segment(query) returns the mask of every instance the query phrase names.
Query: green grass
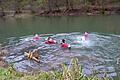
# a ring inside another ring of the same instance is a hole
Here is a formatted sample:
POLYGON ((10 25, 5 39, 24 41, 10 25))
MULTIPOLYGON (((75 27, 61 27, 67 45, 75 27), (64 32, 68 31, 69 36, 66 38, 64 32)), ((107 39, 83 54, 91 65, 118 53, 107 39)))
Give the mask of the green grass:
POLYGON ((82 67, 79 66, 77 58, 73 58, 71 61, 71 64, 68 66, 64 65, 66 64, 61 64, 62 68, 62 71, 56 71, 42 72, 35 74, 28 75, 28 74, 16 72, 12 67, 6 68, 8 69, 1 68, 0 71, 0 80, 109 80, 109 78, 107 77, 102 78, 102 79, 96 76, 97 75, 92 76, 94 75, 89 76, 85 76, 83 73, 83 71, 82 67))

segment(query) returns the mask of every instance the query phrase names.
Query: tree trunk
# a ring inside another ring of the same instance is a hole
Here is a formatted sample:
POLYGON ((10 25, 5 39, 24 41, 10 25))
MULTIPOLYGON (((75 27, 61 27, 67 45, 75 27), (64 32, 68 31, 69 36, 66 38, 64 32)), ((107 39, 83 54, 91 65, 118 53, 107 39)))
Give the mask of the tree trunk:
POLYGON ((69 5, 72 10, 74 9, 73 4, 73 0, 70 0, 70 4, 69 2, 70 5, 69 5))
POLYGON ((13 16, 16 16, 14 15, 18 14, 22 12, 21 10, 20 5, 21 0, 15 0, 14 7, 14 12, 13 16))
POLYGON ((105 15, 103 14, 105 14, 105 8, 104 4, 105 4, 104 0, 101 0, 101 14, 105 15))
POLYGON ((55 7, 56 7, 59 12, 60 10, 59 5, 59 1, 57 0, 55 0, 55 7))
POLYGON ((70 10, 69 4, 69 0, 66 0, 66 11, 69 10, 70 10))
POLYGON ((2 1, 0 0, 0 17, 6 16, 5 15, 5 14, 3 6, 2 1))
POLYGON ((30 9, 31 13, 35 13, 34 6, 34 1, 36 0, 30 0, 30 9))
POLYGON ((52 11, 52 0, 48 0, 48 10, 49 12, 52 11))
POLYGON ((5 15, 4 9, 2 8, 1 7, 0 16, 0 17, 4 17, 5 15))

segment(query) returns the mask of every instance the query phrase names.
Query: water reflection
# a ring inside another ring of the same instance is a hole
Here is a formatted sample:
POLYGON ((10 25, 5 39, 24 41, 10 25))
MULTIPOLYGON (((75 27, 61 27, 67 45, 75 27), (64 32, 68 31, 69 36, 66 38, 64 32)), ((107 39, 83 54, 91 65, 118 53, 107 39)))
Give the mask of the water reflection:
POLYGON ((92 32, 98 32, 109 33, 120 34, 120 26, 119 28, 120 22, 120 17, 119 15, 115 15, 113 16, 88 16, 72 17, 41 17, 25 18, 24 19, 18 18, 0 19, 0 42, 4 42, 7 41, 6 38, 13 37, 19 37, 23 36, 37 33, 41 34, 46 33, 56 33, 73 32, 83 32, 87 31, 92 32))

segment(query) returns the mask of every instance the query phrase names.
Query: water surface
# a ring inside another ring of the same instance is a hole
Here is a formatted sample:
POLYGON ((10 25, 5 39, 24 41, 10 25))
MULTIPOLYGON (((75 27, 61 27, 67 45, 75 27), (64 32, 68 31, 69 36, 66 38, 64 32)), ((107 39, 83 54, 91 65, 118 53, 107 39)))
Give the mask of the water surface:
POLYGON ((6 38, 15 37, 19 37, 23 36, 30 35, 37 33, 41 34, 50 33, 55 33, 72 32, 83 32, 87 31, 90 32, 94 32, 107 33, 120 34, 120 16, 118 15, 114 15, 112 16, 84 16, 76 17, 78 16, 74 17, 40 17, 28 18, 20 19, 22 18, 13 19, 15 18, 4 19, 0 19, 0 42, 6 41, 6 38))
POLYGON ((116 15, 112 16, 90 16, 70 17, 39 17, 20 19, 22 18, 13 19, 15 18, 5 19, 0 19, 0 41, 1 43, 6 42, 9 49, 10 54, 6 57, 6 61, 9 63, 14 63, 13 67, 18 71, 23 72, 39 71, 44 70, 42 71, 47 71, 55 69, 59 70, 61 62, 66 64, 66 65, 70 64, 70 60, 74 57, 78 57, 79 63, 83 66, 84 74, 89 75, 93 73, 93 69, 94 69, 101 72, 97 75, 102 76, 104 71, 108 72, 108 76, 115 76, 119 75, 120 71, 119 64, 117 64, 117 60, 120 56, 120 26, 120 16, 116 15), (24 51, 28 51, 39 48, 40 48, 40 53, 41 57, 40 59, 40 63, 38 63, 32 60, 28 60, 24 55, 24 51), (60 48, 60 40, 64 38, 64 39, 68 40, 66 41, 72 46, 71 50, 64 50, 60 48), (53 45, 49 45, 44 43, 45 39, 48 36, 50 36, 57 40, 58 44, 53 45), (48 35, 46 36, 41 36, 41 40, 39 41, 35 41, 31 40, 37 32, 39 34, 43 34, 48 35), (81 38, 83 35, 85 31, 89 32, 89 39, 85 41, 82 41, 81 38))

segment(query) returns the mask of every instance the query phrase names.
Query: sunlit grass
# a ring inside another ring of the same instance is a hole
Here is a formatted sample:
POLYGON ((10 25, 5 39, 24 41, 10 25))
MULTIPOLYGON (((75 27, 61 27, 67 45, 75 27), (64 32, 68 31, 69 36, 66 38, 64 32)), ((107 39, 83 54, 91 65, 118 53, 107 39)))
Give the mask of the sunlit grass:
POLYGON ((10 65, 10 67, 6 69, 2 68, 0 70, 0 80, 109 80, 109 78, 105 76, 104 78, 100 78, 97 76, 96 75, 86 76, 83 74, 83 70, 81 66, 79 66, 78 61, 78 59, 77 58, 73 58, 71 61, 70 65, 68 66, 64 65, 66 64, 61 64, 62 70, 63 71, 56 71, 42 72, 35 74, 28 75, 28 74, 16 72, 10 65))

